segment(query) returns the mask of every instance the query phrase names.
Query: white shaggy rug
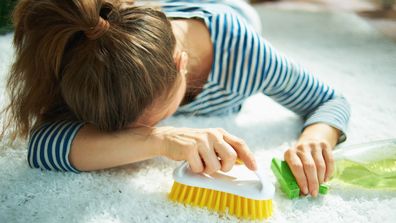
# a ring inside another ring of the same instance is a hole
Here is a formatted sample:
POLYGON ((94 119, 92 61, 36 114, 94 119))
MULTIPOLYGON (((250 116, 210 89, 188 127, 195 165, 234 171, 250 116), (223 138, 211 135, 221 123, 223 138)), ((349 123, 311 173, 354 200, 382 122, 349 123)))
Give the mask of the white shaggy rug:
MULTIPOLYGON (((30 169, 26 161, 26 143, 21 141, 11 148, 4 141, 0 145, 0 222, 142 222, 226 222, 238 220, 229 216, 220 216, 202 209, 187 207, 169 202, 166 197, 172 183, 172 170, 179 164, 164 158, 159 158, 111 170, 79 174, 52 172, 30 169)), ((396 137, 396 43, 383 37, 363 20, 355 15, 342 13, 285 11, 263 8, 259 7, 263 22, 264 35, 279 49, 314 71, 321 78, 327 81, 345 94, 352 106, 352 118, 346 144, 351 144, 392 137, 396 137)), ((288 200, 281 194, 273 176, 268 167, 268 174, 277 188, 274 200, 274 215, 269 221, 282 222, 396 222, 396 192, 378 192, 353 188, 332 182, 330 194, 314 199, 308 197, 295 200, 288 200)), ((260 162, 269 167, 271 158, 275 156, 282 157, 282 153, 298 136, 302 121, 296 116, 263 96, 257 95, 247 101, 241 113, 233 117, 211 118, 177 117, 166 120, 161 125, 197 127, 222 127, 246 140, 260 162)), ((11 35, 0 37, 0 76, 3 80, 12 58, 11 35)), ((1 104, 5 97, 0 94, 1 104)), ((4 80, 0 86, 4 88, 4 80)))

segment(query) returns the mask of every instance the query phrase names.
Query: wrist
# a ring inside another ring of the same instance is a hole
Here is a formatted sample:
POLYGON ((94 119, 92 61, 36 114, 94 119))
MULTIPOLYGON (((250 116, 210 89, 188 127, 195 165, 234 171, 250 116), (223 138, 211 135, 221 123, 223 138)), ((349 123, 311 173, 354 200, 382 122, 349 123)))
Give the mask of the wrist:
POLYGON ((129 128, 130 135, 129 140, 130 138, 131 143, 142 148, 146 150, 146 152, 150 154, 151 157, 154 157, 162 155, 161 146, 161 141, 159 138, 159 134, 156 134, 158 128, 156 127, 139 127, 135 128, 129 128))
POLYGON ((166 156, 166 149, 165 134, 164 136, 165 129, 170 128, 168 127, 155 127, 151 129, 150 135, 149 137, 150 143, 155 150, 156 155, 159 156, 166 156))
POLYGON ((324 123, 316 123, 306 127, 303 131, 298 140, 298 143, 307 142, 317 141, 324 142, 328 143, 333 148, 337 144, 339 136, 340 136, 340 130, 337 129, 331 126, 324 123))

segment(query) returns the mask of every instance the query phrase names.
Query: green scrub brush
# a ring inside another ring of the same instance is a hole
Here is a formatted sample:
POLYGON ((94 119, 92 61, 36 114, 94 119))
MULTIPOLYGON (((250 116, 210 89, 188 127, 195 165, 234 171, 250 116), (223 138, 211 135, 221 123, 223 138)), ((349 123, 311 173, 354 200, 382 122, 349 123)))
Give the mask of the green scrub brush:
MULTIPOLYGON (((278 182, 280 185, 281 189, 286 195, 289 199, 291 199, 299 197, 300 193, 300 189, 297 183, 295 178, 292 173, 287 163, 284 161, 274 158, 273 157, 271 164, 271 168, 273 172, 276 177, 278 182)), ((319 193, 325 195, 323 194, 327 194, 329 188, 326 184, 321 184, 319 188, 319 193)))
MULTIPOLYGON (((335 164, 336 168, 332 180, 336 180, 348 184, 369 189, 381 189, 396 190, 396 139, 392 139, 356 145, 338 149, 334 152, 335 164)), ((291 199, 299 197, 300 190, 294 177, 289 167, 286 162, 275 158, 272 159, 271 168, 276 177, 282 191, 291 199)), ((319 190, 319 194, 326 194, 329 188, 326 184, 321 184, 319 190)))

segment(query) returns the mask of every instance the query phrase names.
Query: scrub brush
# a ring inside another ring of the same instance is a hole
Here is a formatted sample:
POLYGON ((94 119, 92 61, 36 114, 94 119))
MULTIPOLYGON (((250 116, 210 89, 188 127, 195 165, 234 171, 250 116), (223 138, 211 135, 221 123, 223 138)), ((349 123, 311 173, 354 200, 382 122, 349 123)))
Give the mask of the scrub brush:
POLYGON ((220 213, 228 213, 242 219, 257 220, 261 220, 272 216, 272 200, 274 195, 275 189, 268 179, 263 174, 262 168, 255 172, 251 171, 244 165, 236 165, 228 172, 219 171, 210 175, 207 174, 193 173, 186 162, 174 170, 173 177, 175 182, 169 194, 169 198, 174 201, 194 206, 204 207, 220 213))
MULTIPOLYGON (((285 161, 280 160, 276 158, 273 158, 271 164, 271 168, 277 180, 280 185, 281 190, 285 193, 288 198, 291 199, 298 198, 300 195, 300 189, 295 178, 292 173, 288 165, 285 161)), ((321 184, 319 187, 319 193, 323 195, 327 194, 329 187, 325 184, 321 184)))

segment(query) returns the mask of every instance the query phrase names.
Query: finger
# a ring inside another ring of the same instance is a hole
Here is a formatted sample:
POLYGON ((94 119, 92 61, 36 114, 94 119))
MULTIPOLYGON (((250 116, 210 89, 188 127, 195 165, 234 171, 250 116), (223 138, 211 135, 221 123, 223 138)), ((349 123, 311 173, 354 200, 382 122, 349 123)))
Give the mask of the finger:
POLYGON ((215 152, 212 143, 209 145, 208 139, 204 138, 197 138, 196 136, 192 135, 183 135, 183 138, 191 140, 196 146, 196 150, 199 156, 199 158, 195 158, 194 156, 196 154, 193 154, 189 157, 194 157, 190 160, 196 164, 197 164, 197 171, 202 170, 198 172, 204 172, 208 174, 211 174, 219 170, 221 167, 218 157, 215 152), (200 169, 199 163, 203 164, 202 165, 202 169, 200 169))
POLYGON ((327 182, 333 174, 334 172, 334 160, 332 151, 331 147, 327 144, 325 143, 321 143, 323 156, 324 159, 326 164, 326 168, 325 177, 324 181, 327 182))
POLYGON ((304 171, 303 165, 300 159, 294 150, 289 150, 285 152, 284 157, 285 160, 288 164, 293 174, 296 179, 298 185, 301 190, 302 194, 306 195, 307 193, 308 195, 308 189, 307 180, 304 171))
POLYGON ((200 156, 197 148, 193 148, 195 149, 191 149, 191 151, 188 156, 187 161, 189 164, 192 171, 192 172, 196 173, 200 173, 204 171, 204 165, 200 156))
POLYGON ((324 181, 326 169, 326 165, 322 154, 322 149, 321 147, 319 148, 315 148, 312 152, 312 156, 314 160, 316 168, 317 174, 317 178, 319 182, 319 184, 322 184, 324 181))
POLYGON ((237 154, 235 150, 227 143, 223 140, 221 138, 221 140, 214 143, 214 148, 220 158, 221 168, 222 171, 226 172, 232 169, 232 168, 235 163, 237 158, 237 154))
POLYGON ((304 168, 304 172, 307 179, 308 185, 308 189, 310 194, 315 197, 317 195, 319 186, 318 181, 316 168, 315 163, 310 152, 308 148, 303 149, 306 151, 302 152, 298 152, 297 154, 302 162, 304 168))
POLYGON ((215 152, 213 147, 213 145, 211 149, 208 145, 201 143, 200 148, 198 148, 199 153, 204 162, 204 172, 208 174, 211 174, 221 169, 221 165, 219 159, 218 161, 218 157, 215 152))
POLYGON ((197 143, 194 141, 188 138, 177 135, 173 136, 173 143, 171 146, 173 147, 173 151, 175 151, 174 155, 171 155, 171 158, 177 160, 185 160, 188 162, 191 169, 193 173, 199 173, 203 172, 204 168, 203 167, 203 163, 200 156, 198 152, 197 143))
POLYGON ((252 153, 244 141, 230 134, 224 130, 223 129, 219 129, 219 131, 223 134, 223 138, 227 143, 231 145, 236 152, 238 156, 245 164, 249 169, 254 171, 257 170, 257 164, 255 159, 252 153))

